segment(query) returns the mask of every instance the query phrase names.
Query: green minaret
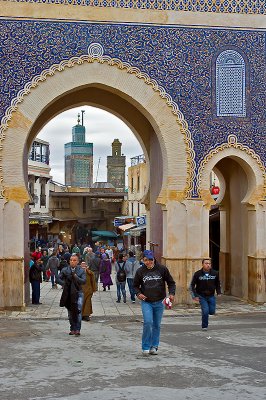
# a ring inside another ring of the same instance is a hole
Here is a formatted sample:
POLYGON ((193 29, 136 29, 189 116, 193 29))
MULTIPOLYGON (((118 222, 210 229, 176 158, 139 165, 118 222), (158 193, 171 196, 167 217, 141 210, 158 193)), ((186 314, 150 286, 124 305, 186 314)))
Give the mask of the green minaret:
POLYGON ((85 135, 86 131, 85 127, 83 123, 83 116, 85 112, 82 109, 82 120, 80 125, 80 114, 78 114, 78 118, 77 123, 72 129, 72 142, 64 144, 65 150, 65 183, 67 186, 84 187, 91 187, 93 183, 93 143, 86 143, 86 139, 85 135))

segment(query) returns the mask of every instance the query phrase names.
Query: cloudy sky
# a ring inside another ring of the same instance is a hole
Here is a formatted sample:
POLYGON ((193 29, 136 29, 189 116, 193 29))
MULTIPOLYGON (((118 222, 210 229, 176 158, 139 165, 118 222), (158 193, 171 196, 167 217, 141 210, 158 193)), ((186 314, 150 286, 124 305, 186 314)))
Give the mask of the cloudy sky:
POLYGON ((84 119, 84 125, 86 129, 86 142, 92 142, 94 145, 94 181, 96 180, 96 176, 99 158, 101 158, 97 182, 107 180, 107 155, 111 155, 111 145, 114 139, 118 138, 122 143, 122 153, 126 156, 127 166, 130 166, 130 158, 138 155, 143 154, 143 150, 131 130, 117 117, 103 110, 89 106, 84 106, 63 112, 52 120, 39 132, 38 137, 50 143, 50 159, 51 173, 53 180, 64 184, 64 144, 72 141, 72 127, 77 124, 77 116, 81 109, 85 110, 84 119))

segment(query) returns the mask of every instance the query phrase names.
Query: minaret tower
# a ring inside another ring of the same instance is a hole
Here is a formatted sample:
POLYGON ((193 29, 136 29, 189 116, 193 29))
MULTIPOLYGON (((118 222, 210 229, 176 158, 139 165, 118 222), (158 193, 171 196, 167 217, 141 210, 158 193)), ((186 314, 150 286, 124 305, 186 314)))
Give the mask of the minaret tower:
POLYGON ((93 182, 93 143, 86 143, 86 136, 85 138, 86 130, 84 124, 84 115, 85 111, 83 109, 81 112, 81 122, 80 119, 80 114, 78 114, 77 124, 72 129, 72 142, 64 144, 65 150, 65 183, 67 186, 82 187, 91 187, 93 182))
POLYGON ((112 144, 112 156, 107 156, 107 181, 113 185, 116 189, 118 191, 124 191, 125 189, 125 175, 126 157, 122 154, 121 153, 122 143, 118 140, 120 139, 114 139, 113 143, 112 144))

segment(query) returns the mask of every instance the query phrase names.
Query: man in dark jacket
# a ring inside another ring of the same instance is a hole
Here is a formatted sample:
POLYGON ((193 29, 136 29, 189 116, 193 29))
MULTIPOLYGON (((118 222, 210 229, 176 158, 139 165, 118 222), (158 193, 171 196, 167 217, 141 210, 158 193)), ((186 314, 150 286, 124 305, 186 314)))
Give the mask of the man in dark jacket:
POLYGON ((70 266, 64 267, 58 276, 56 282, 63 286, 63 291, 62 296, 60 302, 60 306, 63 307, 65 306, 68 310, 68 314, 70 325, 70 330, 69 335, 73 335, 78 336, 80 335, 82 315, 82 309, 83 301, 84 297, 81 285, 86 284, 86 274, 84 270, 78 265, 79 261, 78 255, 73 254, 70 259, 70 266))
POLYGON ((98 251, 96 255, 96 252, 88 261, 88 266, 89 268, 94 274, 95 281, 97 288, 96 290, 99 290, 98 289, 99 271, 101 262, 100 255, 98 251))
POLYGON ((174 300, 176 285, 168 269, 164 266, 158 264, 155 261, 153 252, 149 250, 145 250, 143 259, 144 265, 136 271, 133 284, 137 297, 141 302, 142 312, 144 321, 142 339, 142 356, 157 355, 160 337, 160 326, 165 306, 164 306, 163 301, 166 297, 166 290, 165 283, 168 287, 170 301, 173 302, 174 300))
POLYGON ((192 296, 193 301, 199 302, 201 306, 202 316, 202 330, 206 331, 208 328, 208 321, 209 315, 214 315, 216 310, 216 305, 215 290, 218 296, 222 295, 221 294, 221 287, 218 272, 211 268, 211 259, 202 259, 202 268, 195 272, 191 282, 190 289, 192 296))
POLYGON ((30 268, 29 273, 29 278, 32 288, 32 304, 43 304, 41 303, 40 302, 40 285, 42 281, 42 270, 43 272, 42 262, 40 258, 38 258, 30 268))
POLYGON ((47 265, 46 267, 48 271, 49 268, 51 273, 51 278, 52 288, 57 288, 57 284, 55 282, 57 278, 58 274, 58 270, 60 262, 57 256, 57 252, 55 251, 53 251, 51 256, 48 260, 47 265))

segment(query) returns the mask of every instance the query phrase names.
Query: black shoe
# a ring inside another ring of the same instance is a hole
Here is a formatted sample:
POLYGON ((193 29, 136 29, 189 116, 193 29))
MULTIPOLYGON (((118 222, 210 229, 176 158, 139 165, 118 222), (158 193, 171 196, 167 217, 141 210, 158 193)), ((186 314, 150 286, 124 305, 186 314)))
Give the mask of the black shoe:
POLYGON ((120 303, 120 300, 117 300, 116 303, 120 303))
POLYGON ((106 291, 106 288, 103 288, 103 291, 106 291))
POLYGON ((110 290, 110 286, 108 286, 108 290, 110 290))
POLYGON ((86 321, 90 321, 90 317, 88 316, 84 316, 86 317, 82 317, 82 320, 86 321))
POLYGON ((124 297, 123 302, 126 303, 126 298, 125 299, 124 297))

